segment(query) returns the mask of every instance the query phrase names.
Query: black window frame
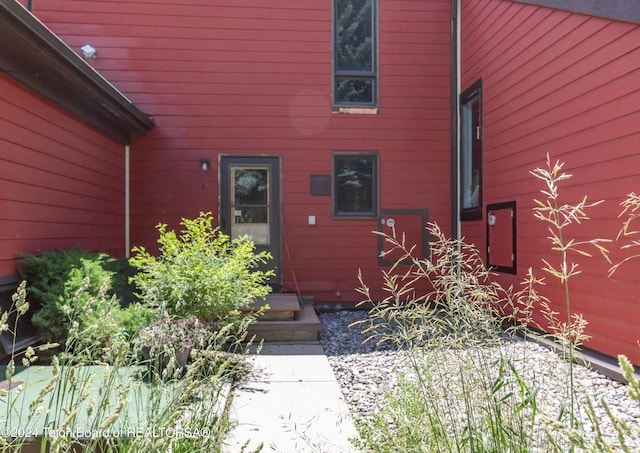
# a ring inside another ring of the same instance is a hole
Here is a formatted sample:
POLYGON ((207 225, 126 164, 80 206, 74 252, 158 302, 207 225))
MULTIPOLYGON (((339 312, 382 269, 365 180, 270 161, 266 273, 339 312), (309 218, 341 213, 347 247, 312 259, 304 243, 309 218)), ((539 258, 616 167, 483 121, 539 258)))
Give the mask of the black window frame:
POLYGON ((379 157, 379 153, 375 152, 334 152, 332 156, 332 205, 333 217, 337 219, 365 219, 378 218, 380 210, 379 205, 379 195, 380 185, 379 170, 380 166, 379 157), (338 209, 340 204, 338 198, 341 192, 338 187, 339 180, 337 172, 338 158, 352 158, 359 159, 368 158, 372 159, 372 165, 371 210, 367 211, 339 211, 338 209))
POLYGON ((332 4, 333 8, 332 14, 333 32, 332 53, 333 51, 332 68, 332 99, 334 108, 347 107, 363 107, 376 108, 378 104, 379 85, 378 80, 378 0, 367 0, 371 2, 371 19, 372 67, 370 71, 364 70, 340 70, 338 67, 338 59, 339 51, 338 46, 340 42, 338 35, 338 3, 346 0, 333 0, 332 4), (359 81, 372 82, 371 95, 372 98, 370 102, 353 102, 345 100, 339 100, 337 86, 341 80, 358 82, 359 81))
POLYGON ((483 183, 482 156, 483 152, 482 101, 482 79, 481 78, 460 94, 460 172, 459 176, 460 212, 460 220, 478 220, 482 218, 483 194, 483 183), (471 126, 465 119, 465 113, 471 106, 471 126), (477 204, 473 206, 467 206, 470 199, 477 199, 477 204), (473 102, 477 102, 477 110, 473 110, 473 102), (477 194, 473 193, 477 189, 477 194), (466 149, 470 146, 470 150, 466 149))

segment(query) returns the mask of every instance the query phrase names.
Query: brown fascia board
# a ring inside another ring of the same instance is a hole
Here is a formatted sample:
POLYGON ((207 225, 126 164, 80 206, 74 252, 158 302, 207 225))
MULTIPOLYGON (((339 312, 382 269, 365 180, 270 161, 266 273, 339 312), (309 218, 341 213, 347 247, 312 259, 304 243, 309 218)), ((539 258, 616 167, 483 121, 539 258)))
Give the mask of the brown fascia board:
POLYGON ((81 120, 122 144, 130 144, 133 135, 145 133, 154 127, 153 119, 137 108, 133 103, 88 64, 19 3, 14 0, 0 0, 0 71, 76 116, 81 120))
POLYGON ((637 1, 623 0, 512 0, 516 2, 547 7, 567 11, 626 22, 640 24, 640 5, 637 1))

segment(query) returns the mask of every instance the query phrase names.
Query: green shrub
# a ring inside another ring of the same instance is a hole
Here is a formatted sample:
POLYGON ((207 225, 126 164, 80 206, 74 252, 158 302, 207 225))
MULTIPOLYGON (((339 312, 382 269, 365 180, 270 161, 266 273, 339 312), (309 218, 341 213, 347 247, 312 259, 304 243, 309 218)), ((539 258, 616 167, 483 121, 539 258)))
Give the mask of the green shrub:
POLYGON ((232 239, 212 226, 212 217, 210 213, 202 213, 195 219, 183 219, 181 224, 184 228, 179 236, 173 231, 167 231, 167 224, 160 224, 156 227, 159 233, 160 257, 155 257, 142 247, 133 247, 134 255, 129 262, 140 270, 132 279, 136 284, 146 301, 164 306, 171 316, 180 317, 193 315, 204 321, 228 322, 238 318, 239 308, 247 306, 258 299, 265 298, 271 289, 265 284, 272 271, 263 272, 257 267, 272 257, 267 252, 255 253, 255 244, 245 237, 232 239))
POLYGON ((129 280, 137 273, 137 269, 130 265, 127 258, 118 259, 110 258, 104 262, 104 269, 108 271, 112 272, 110 291, 118 298, 122 307, 139 302, 139 298, 136 295, 136 288, 134 283, 129 280))
MULTIPOLYGON (((119 322, 121 310, 119 302, 114 295, 110 297, 107 293, 109 286, 109 279, 105 280, 94 296, 90 291, 91 285, 90 277, 86 277, 72 299, 67 303, 58 306, 61 318, 57 324, 68 323, 68 331, 59 334, 59 339, 64 337, 67 350, 73 350, 73 360, 103 360, 107 352, 116 341, 123 341, 124 332, 119 322), (69 348, 72 341, 73 347, 69 348)), ((53 322, 53 318, 49 317, 55 312, 41 310, 33 316, 34 322, 53 322)), ((75 285, 75 279, 71 277, 70 282, 75 285)))
POLYGON ((127 339, 135 339, 138 335, 140 330, 156 320, 160 314, 158 310, 138 302, 135 302, 121 309, 117 314, 117 321, 121 328, 122 332, 127 339))
POLYGON ((135 301, 134 291, 135 287, 129 283, 129 279, 135 272, 135 268, 129 265, 128 260, 124 259, 115 259, 104 253, 89 252, 76 247, 70 249, 49 251, 39 255, 24 255, 18 268, 21 279, 28 282, 28 292, 30 297, 35 296, 38 302, 44 301, 47 294, 61 294, 72 269, 83 269, 83 276, 90 276, 92 283, 95 292, 108 276, 111 280, 109 291, 116 294, 118 298, 125 305, 135 301))
POLYGON ((105 269, 105 262, 109 259, 107 255, 90 253, 77 248, 66 250, 55 250, 38 256, 30 255, 23 258, 19 267, 20 277, 28 282, 28 296, 36 301, 36 308, 32 321, 45 341, 53 341, 65 343, 70 325, 69 314, 73 309, 72 304, 78 290, 84 286, 87 278, 86 289, 80 302, 85 305, 90 297, 96 297, 104 281, 112 278, 113 273, 105 269))
POLYGON ((143 309, 137 304, 130 305, 133 308, 121 309, 122 304, 130 304, 134 299, 128 279, 133 273, 133 269, 126 260, 115 259, 104 253, 85 252, 77 247, 65 250, 54 250, 38 256, 30 255, 24 256, 19 267, 19 272, 22 279, 28 282, 28 291, 30 299, 34 300, 34 311, 31 321, 44 341, 65 344, 73 321, 78 322, 78 329, 84 333, 81 349, 95 342, 96 348, 90 348, 94 359, 100 358, 94 355, 106 347, 116 335, 124 335, 135 336, 139 328, 150 318, 150 314, 140 315, 143 309))

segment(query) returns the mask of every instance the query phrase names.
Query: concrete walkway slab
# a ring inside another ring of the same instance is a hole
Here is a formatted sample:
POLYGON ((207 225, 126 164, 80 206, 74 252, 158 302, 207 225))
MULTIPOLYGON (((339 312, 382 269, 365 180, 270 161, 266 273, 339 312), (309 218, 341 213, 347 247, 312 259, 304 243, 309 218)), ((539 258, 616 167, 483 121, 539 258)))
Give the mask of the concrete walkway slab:
POLYGON ((240 453, 246 442, 245 452, 253 452, 262 444, 262 452, 295 453, 352 453, 357 451, 348 440, 356 436, 356 431, 340 389, 321 345, 267 344, 258 355, 253 356, 253 369, 233 394, 229 418, 237 425, 230 434, 223 453, 240 453))

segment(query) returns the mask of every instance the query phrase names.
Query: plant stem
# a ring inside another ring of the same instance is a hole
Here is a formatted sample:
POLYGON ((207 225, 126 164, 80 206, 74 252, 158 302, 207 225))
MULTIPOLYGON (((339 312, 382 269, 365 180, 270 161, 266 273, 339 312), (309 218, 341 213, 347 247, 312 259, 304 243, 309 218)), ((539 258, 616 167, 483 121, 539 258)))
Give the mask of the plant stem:
MULTIPOLYGON (((571 428, 575 428, 574 397, 575 397, 574 392, 574 346, 575 348, 574 340, 571 335, 571 331, 569 331, 569 336, 567 339, 569 351, 569 388, 570 410, 571 419, 570 424, 571 428)), ((567 324, 570 330, 571 322, 571 310, 570 295, 568 277, 564 279, 565 300, 567 315, 567 324)), ((563 260, 566 267, 566 249, 563 252, 563 260)), ((562 235, 560 230, 560 237, 562 241, 562 235)))
POLYGON ((564 239, 563 231, 564 225, 558 215, 560 211, 557 200, 557 192, 554 191, 554 195, 552 199, 554 210, 552 213, 553 219, 553 223, 556 227, 558 240, 562 255, 562 280, 565 296, 565 303, 567 322, 566 338, 562 339, 566 344, 568 348, 569 383, 570 423, 570 428, 575 428, 574 373, 574 351, 575 341, 573 337, 571 326, 572 317, 569 285, 568 258, 567 248, 564 239))

